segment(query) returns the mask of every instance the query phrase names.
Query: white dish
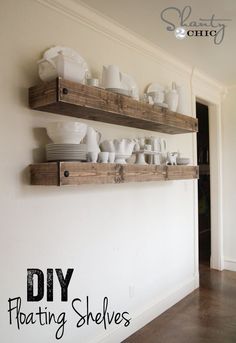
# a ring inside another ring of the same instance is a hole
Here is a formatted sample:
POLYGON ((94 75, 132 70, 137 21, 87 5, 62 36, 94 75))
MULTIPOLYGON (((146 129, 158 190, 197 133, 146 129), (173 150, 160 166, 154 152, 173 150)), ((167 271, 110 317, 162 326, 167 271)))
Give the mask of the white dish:
POLYGON ((154 92, 159 92, 159 91, 163 92, 164 90, 164 89, 160 84, 156 83, 152 83, 148 86, 147 91, 147 93, 154 92))
POLYGON ((47 145, 46 146, 46 157, 47 161, 71 160, 86 161, 87 159, 87 145, 85 144, 49 144, 47 145))
POLYGON ((188 165, 190 162, 190 158, 186 158, 178 157, 176 159, 177 165, 188 165))
POLYGON ((60 46, 57 46, 50 48, 44 52, 43 57, 45 59, 52 59, 56 57, 61 51, 65 57, 66 56, 73 60, 73 61, 82 65, 87 73, 88 73, 88 77, 90 75, 90 71, 87 63, 84 59, 78 52, 71 48, 67 47, 60 46))
POLYGON ((51 143, 46 145, 46 150, 49 151, 55 152, 58 151, 85 151, 86 153, 87 149, 87 145, 85 144, 59 144, 51 143))
POLYGON ((54 153, 46 152, 46 157, 47 161, 54 161, 67 160, 71 160, 86 161, 87 159, 87 153, 83 152, 79 152, 73 153, 69 152, 65 153, 61 152, 62 153, 54 153))
POLYGON ((54 143, 73 144, 79 144, 81 141, 85 136, 87 132, 87 125, 83 123, 77 122, 52 122, 47 125, 46 131, 47 129, 47 133, 50 138, 54 143))
POLYGON ((39 60, 38 63, 39 74, 40 78, 44 81, 49 81, 59 76, 71 81, 85 83, 86 77, 90 77, 90 73, 89 68, 85 60, 74 50, 70 48, 60 46, 56 46, 51 48, 44 52, 43 59, 39 60))
POLYGON ((74 159, 74 157, 72 158, 67 156, 65 157, 62 156, 58 157, 49 157, 45 160, 47 160, 47 162, 60 161, 79 161, 84 162, 82 161, 87 161, 87 160, 86 156, 85 158, 82 158, 78 157, 80 158, 75 157, 74 159))

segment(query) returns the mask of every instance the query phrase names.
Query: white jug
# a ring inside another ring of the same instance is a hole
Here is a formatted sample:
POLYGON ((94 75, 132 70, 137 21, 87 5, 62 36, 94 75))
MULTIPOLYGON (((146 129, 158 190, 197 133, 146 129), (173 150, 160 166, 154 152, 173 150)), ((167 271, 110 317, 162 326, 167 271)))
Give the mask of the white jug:
POLYGON ((103 66, 102 80, 102 84, 104 88, 121 88, 121 74, 119 70, 119 67, 115 65, 111 65, 107 66, 103 66))
POLYGON ((86 137, 85 138, 85 142, 87 146, 87 152, 100 152, 99 144, 101 137, 101 133, 97 131, 93 128, 88 126, 87 131, 86 137))

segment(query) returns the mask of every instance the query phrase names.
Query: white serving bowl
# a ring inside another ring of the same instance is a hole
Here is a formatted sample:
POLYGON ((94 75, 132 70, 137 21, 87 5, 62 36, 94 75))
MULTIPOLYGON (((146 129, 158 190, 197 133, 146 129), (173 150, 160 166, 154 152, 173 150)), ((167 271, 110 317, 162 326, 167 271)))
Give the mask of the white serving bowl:
POLYGON ((87 125, 83 123, 77 122, 52 122, 47 125, 47 133, 50 138, 54 143, 61 144, 61 143, 66 144, 79 144, 81 141, 85 136, 87 132, 87 125))

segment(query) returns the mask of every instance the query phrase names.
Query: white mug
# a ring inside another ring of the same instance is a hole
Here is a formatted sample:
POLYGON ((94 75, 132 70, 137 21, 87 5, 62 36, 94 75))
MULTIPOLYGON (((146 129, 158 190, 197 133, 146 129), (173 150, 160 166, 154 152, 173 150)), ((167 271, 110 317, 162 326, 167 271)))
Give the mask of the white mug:
POLYGON ((97 87, 99 87, 99 79, 95 78, 90 78, 86 80, 87 85, 97 87))
POLYGON ((115 152, 109 152, 108 162, 110 163, 114 163, 115 159, 115 154, 116 156, 115 152))
POLYGON ((99 155, 99 162, 102 163, 107 163, 108 162, 109 152, 99 152, 98 157, 99 155))
POLYGON ((88 152, 87 154, 87 158, 88 162, 96 163, 98 158, 98 152, 88 152))

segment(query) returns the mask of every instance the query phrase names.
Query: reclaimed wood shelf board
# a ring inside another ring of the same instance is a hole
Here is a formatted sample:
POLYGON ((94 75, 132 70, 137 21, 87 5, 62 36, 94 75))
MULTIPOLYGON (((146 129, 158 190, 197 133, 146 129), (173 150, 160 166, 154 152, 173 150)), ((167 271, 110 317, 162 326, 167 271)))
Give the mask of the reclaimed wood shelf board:
POLYGON ((52 81, 43 83, 29 89, 29 104, 32 109, 80 118, 142 129, 171 134, 192 133, 198 131, 198 122, 196 118, 170 111, 159 107, 155 107, 149 104, 143 103, 126 96, 107 91, 101 88, 93 87, 65 80, 60 77, 52 81))
POLYGON ((115 184, 122 183, 135 182, 158 181, 176 180, 193 179, 197 179, 199 175, 199 171, 197 166, 157 166, 153 165, 117 164, 112 164, 73 162, 51 162, 35 164, 30 164, 31 185, 43 185, 48 186, 52 185, 57 186, 73 185, 92 184, 103 184, 110 183, 115 184))

